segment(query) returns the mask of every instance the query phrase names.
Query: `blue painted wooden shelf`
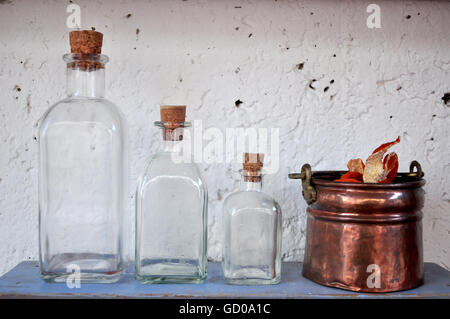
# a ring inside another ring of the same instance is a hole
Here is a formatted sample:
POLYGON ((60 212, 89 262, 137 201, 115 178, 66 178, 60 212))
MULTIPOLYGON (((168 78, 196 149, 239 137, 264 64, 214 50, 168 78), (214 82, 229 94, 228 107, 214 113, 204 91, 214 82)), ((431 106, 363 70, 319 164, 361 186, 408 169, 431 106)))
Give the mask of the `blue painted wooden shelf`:
POLYGON ((69 289, 65 284, 52 284, 43 282, 40 278, 38 263, 34 261, 27 261, 19 264, 9 272, 0 278, 0 298, 122 298, 450 298, 450 272, 435 264, 431 263, 425 263, 425 284, 418 288, 406 291, 383 294, 375 294, 357 293, 339 289, 321 286, 301 276, 302 263, 287 262, 282 264, 282 280, 280 284, 268 286, 240 286, 226 285, 222 277, 221 267, 219 263, 208 263, 208 278, 204 284, 164 284, 144 285, 134 280, 131 264, 119 282, 112 284, 82 284, 80 288, 69 289))

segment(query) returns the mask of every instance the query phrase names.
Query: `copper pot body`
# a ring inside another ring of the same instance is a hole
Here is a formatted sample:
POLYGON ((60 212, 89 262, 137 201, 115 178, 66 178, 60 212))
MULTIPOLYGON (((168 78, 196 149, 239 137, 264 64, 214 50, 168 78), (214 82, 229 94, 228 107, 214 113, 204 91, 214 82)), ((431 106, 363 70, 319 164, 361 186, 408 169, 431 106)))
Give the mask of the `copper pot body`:
POLYGON ((315 200, 307 209, 307 235, 303 271, 304 276, 320 284, 354 291, 369 292, 390 292, 411 289, 423 284, 424 276, 422 233, 422 208, 424 203, 423 178, 419 180, 400 175, 393 184, 362 184, 334 182, 335 175, 318 176, 314 174, 311 180, 311 185, 316 191, 315 200))

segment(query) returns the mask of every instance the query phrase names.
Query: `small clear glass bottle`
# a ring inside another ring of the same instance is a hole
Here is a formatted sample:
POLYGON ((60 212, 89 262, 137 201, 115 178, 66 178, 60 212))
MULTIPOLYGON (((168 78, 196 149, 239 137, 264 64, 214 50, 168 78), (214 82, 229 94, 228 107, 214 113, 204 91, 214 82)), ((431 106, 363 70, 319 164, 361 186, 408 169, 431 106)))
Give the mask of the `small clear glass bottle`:
POLYGON ((67 64, 67 85, 68 97, 52 106, 42 117, 39 127, 39 248, 41 277, 48 282, 63 282, 72 277, 73 273, 79 273, 81 283, 97 282, 102 283, 115 282, 120 278, 123 269, 122 246, 122 219, 125 182, 126 141, 127 131, 125 120, 120 111, 115 105, 104 98, 105 86, 105 73, 104 66, 109 57, 101 54, 102 33, 90 31, 71 31, 70 38, 72 53, 64 55, 64 60, 67 64))
POLYGON ((174 157, 186 131, 190 127, 190 123, 185 121, 186 106, 161 106, 161 122, 155 122, 155 126, 161 130, 163 140, 161 149, 152 157, 139 181, 136 197, 136 231, 135 278, 144 283, 201 283, 207 278, 207 190, 206 185, 202 178, 197 164, 190 160, 178 161, 174 157))
POLYGON ((261 173, 263 154, 245 153, 240 189, 227 197, 223 205, 224 229, 223 271, 225 280, 228 284, 251 285, 276 284, 280 282, 281 276, 281 255, 282 217, 280 207, 276 201, 261 191, 262 185, 262 177, 261 173))

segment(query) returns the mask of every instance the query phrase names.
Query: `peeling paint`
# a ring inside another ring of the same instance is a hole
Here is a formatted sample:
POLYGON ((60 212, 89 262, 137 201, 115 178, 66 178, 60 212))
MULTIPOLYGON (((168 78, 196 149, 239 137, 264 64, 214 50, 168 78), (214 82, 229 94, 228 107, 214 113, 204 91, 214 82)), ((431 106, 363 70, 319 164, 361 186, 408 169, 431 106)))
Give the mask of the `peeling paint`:
MULTIPOLYGON (((445 105, 447 105, 450 100, 450 92, 447 93, 446 92, 442 98, 442 101, 443 99, 445 105)), ((448 105, 449 107, 450 105, 450 104, 448 105)))
POLYGON ((32 106, 31 108, 31 94, 29 94, 27 95, 26 104, 26 110, 27 114, 30 114, 32 106))

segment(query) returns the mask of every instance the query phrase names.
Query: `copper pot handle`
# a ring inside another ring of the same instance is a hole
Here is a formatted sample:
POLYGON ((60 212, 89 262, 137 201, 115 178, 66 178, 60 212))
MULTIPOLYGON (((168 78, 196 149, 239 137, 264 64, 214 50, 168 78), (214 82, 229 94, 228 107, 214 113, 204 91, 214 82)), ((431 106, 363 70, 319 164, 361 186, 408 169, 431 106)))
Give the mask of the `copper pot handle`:
POLYGON ((424 171, 423 173, 420 163, 417 161, 415 160, 410 163, 410 167, 409 170, 410 170, 409 174, 406 175, 411 176, 419 178, 423 178, 424 176, 424 171), (416 168, 416 171, 413 170, 416 168))
POLYGON ((317 200, 317 193, 315 189, 311 184, 311 180, 312 176, 311 166, 308 164, 304 164, 301 169, 301 173, 292 173, 287 175, 291 179, 302 179, 302 194, 304 198, 308 205, 310 205, 317 200))
MULTIPOLYGON (((310 164, 304 164, 301 169, 301 173, 292 173, 287 175, 291 179, 302 179, 302 194, 304 198, 308 205, 310 205, 316 201, 317 197, 317 192, 311 184, 312 172, 310 164)), ((424 175, 420 163, 415 160, 410 163, 409 173, 402 173, 405 175, 421 179, 424 175)))

